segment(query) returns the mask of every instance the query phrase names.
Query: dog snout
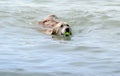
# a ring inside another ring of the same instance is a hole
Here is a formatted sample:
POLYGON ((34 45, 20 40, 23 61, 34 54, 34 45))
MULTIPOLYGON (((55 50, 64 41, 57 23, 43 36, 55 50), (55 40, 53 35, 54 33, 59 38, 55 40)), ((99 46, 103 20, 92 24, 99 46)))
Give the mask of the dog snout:
POLYGON ((66 28, 66 32, 70 32, 70 29, 68 28, 66 28))

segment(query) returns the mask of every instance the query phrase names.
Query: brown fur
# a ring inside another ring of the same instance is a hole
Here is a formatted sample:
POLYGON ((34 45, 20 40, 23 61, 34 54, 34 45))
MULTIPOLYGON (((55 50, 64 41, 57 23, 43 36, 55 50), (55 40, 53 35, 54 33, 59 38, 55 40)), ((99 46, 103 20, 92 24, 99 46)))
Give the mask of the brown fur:
POLYGON ((71 29, 69 25, 65 22, 61 22, 59 21, 57 16, 55 15, 50 15, 48 16, 41 21, 39 21, 39 24, 43 26, 43 29, 42 27, 41 32, 52 35, 61 35, 65 33, 66 29, 68 29, 72 36, 72 34, 71 29))

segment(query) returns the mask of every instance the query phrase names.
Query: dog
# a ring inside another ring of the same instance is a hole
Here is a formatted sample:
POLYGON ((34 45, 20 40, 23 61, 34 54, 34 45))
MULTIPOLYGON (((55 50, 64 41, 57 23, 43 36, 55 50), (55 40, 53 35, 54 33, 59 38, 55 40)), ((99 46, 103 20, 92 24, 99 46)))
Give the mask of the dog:
POLYGON ((62 37, 71 37, 72 35, 72 31, 70 25, 68 23, 59 21, 57 16, 55 15, 50 15, 48 16, 42 20, 37 23, 39 24, 43 27, 39 30, 42 32, 50 35, 56 35, 62 37))

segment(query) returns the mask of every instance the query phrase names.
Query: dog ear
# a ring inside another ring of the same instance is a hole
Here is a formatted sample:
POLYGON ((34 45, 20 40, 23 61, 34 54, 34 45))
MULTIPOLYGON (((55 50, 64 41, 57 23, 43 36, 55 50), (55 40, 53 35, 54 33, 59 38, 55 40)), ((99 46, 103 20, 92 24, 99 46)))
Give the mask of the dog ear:
POLYGON ((51 32, 51 35, 56 35, 56 32, 54 28, 51 32))

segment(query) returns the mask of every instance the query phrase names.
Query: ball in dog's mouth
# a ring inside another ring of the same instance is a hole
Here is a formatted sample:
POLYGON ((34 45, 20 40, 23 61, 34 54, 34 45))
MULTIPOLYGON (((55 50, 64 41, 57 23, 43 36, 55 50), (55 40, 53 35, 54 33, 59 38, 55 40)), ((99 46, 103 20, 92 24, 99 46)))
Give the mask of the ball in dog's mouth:
POLYGON ((69 37, 70 36, 70 32, 66 32, 64 33, 65 37, 69 37))

